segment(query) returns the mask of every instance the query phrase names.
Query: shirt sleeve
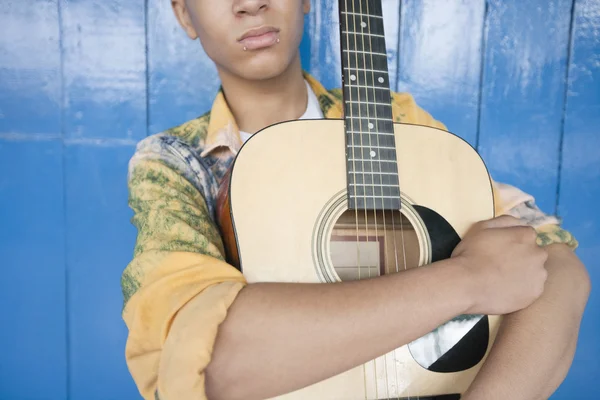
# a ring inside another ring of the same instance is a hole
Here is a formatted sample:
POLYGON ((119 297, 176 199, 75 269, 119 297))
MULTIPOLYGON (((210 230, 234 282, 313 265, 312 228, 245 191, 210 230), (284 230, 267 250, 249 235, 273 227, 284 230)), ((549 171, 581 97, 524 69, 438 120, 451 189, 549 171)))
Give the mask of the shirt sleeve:
POLYGON ((545 213, 536 205, 534 197, 513 186, 503 183, 497 182, 493 182, 493 186, 496 215, 510 215, 523 221, 529 225, 535 228, 538 234, 537 241, 538 245, 543 246, 559 243, 565 244, 573 250, 578 247, 578 243, 574 236, 569 232, 561 227, 561 221, 556 217, 545 213))
POLYGON ((129 370, 144 399, 204 399, 204 370, 210 361, 218 327, 225 318, 229 307, 246 283, 241 272, 225 262, 222 242, 218 229, 213 220, 210 206, 206 199, 211 197, 211 177, 202 163, 185 145, 173 138, 151 137, 141 143, 131 161, 128 181, 130 206, 134 213, 132 221, 138 231, 133 259, 122 274, 122 286, 124 298, 123 317, 129 330, 125 354, 129 370))
MULTIPOLYGON (((511 185, 492 181, 496 216, 505 215, 510 215, 520 219, 536 229, 538 236, 537 241, 539 246, 546 246, 557 243, 564 243, 572 249, 577 249, 578 243, 571 233, 563 229, 558 218, 546 214, 536 205, 534 197, 511 185)), ((418 106, 412 96, 407 93, 393 93, 393 113, 395 121, 432 127, 447 130, 444 124, 436 120, 427 112, 418 106)))

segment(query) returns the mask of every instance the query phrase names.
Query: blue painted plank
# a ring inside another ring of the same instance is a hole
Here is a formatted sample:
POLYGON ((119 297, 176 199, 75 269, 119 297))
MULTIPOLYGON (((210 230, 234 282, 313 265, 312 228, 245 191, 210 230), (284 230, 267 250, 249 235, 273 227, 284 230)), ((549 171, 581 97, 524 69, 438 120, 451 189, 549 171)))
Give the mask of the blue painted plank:
POLYGON ((581 243, 577 253, 587 267, 594 286, 582 324, 577 351, 572 368, 564 384, 552 399, 596 398, 598 394, 597 380, 600 375, 600 343, 597 338, 600 327, 600 294, 596 283, 600 280, 600 210, 597 203, 600 197, 600 23, 600 0, 576 0, 568 94, 566 109, 564 139, 559 204, 559 211, 564 220, 565 227, 573 232, 581 243))
POLYGON ((33 0, 25 2, 18 0, 5 0, 0 3, 0 136, 10 136, 28 134, 32 135, 55 136, 60 132, 60 99, 61 93, 58 10, 56 0, 33 0))
POLYGON ((133 146, 115 146, 110 144, 102 145, 70 145, 66 147, 66 154, 67 256, 69 304, 68 312, 70 323, 70 363, 71 367, 70 396, 71 400, 114 399, 140 398, 126 366, 124 352, 127 330, 121 318, 122 300, 120 277, 123 270, 131 258, 135 239, 135 230, 129 222, 132 214, 127 205, 127 163, 133 152, 133 146))
POLYGON ((0 398, 13 400, 24 399, 67 399, 67 374, 65 262, 62 144, 56 140, 24 141, 0 141, 0 252, 2 263, 2 277, 0 281, 0 303, 2 307, 0 314, 0 341, 3 345, 0 354, 0 398))
MULTIPOLYGON (((341 87, 341 66, 339 22, 339 15, 337 2, 318 1, 313 3, 305 25, 305 35, 311 39, 306 39, 301 48, 302 52, 303 66, 327 88, 336 88, 341 87)), ((396 72, 398 52, 399 6, 400 0, 382 0, 385 33, 388 58, 388 64, 390 75, 390 82, 396 82, 396 72)), ((395 89, 395 84, 390 88, 395 89)))
POLYGON ((177 22, 169 1, 150 1, 148 5, 148 57, 149 79, 149 134, 156 133, 193 119, 209 111, 220 84, 216 69, 211 61, 203 50, 198 40, 191 41, 177 22))
POLYGON ((402 17, 401 22, 398 91, 407 91, 414 96, 418 104, 447 126, 454 133, 475 145, 477 135, 481 69, 481 49, 485 10, 485 0, 406 0, 401 3, 402 17))
POLYGON ((490 0, 488 8, 485 56, 482 96, 479 149, 495 179, 513 184, 534 195, 543 210, 550 213, 555 213, 559 146, 565 88, 566 65, 572 0, 547 0, 523 1, 490 0))
POLYGON ((144 0, 109 0, 105 1, 67 0, 60 0, 62 19, 65 98, 64 110, 65 120, 65 134, 67 138, 102 138, 139 139, 147 135, 146 124, 145 21, 144 0))

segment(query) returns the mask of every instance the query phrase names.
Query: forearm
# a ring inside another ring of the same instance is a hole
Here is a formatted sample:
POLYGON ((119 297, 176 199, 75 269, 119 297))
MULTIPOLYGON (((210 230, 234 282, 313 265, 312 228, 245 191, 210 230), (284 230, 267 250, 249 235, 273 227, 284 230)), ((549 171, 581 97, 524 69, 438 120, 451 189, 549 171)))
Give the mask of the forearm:
POLYGON ((463 400, 487 399, 539 400, 548 398, 564 380, 573 359, 581 317, 589 294, 589 279, 583 266, 565 245, 553 245, 548 248, 549 257, 546 263, 548 278, 543 295, 530 306, 520 311, 505 316, 492 351, 468 392, 463 396, 463 400))
POLYGON ((330 377, 386 353, 423 335, 442 323, 467 310, 470 306, 469 291, 463 270, 453 259, 431 265, 376 279, 334 284, 252 284, 242 290, 230 310, 227 318, 220 328, 212 359, 206 371, 208 396, 212 399, 263 398, 287 392, 330 377))

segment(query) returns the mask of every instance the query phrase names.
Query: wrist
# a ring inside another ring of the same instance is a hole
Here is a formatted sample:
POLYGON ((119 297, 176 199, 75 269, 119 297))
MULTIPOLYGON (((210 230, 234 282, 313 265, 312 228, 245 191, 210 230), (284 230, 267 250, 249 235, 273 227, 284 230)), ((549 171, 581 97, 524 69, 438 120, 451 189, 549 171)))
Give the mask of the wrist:
POLYGON ((467 265, 467 263, 463 256, 458 255, 447 260, 449 263, 448 268, 452 269, 452 273, 457 277, 459 283, 458 285, 461 297, 464 304, 464 314, 478 314, 478 312, 474 311, 477 307, 481 284, 477 280, 471 269, 467 265))

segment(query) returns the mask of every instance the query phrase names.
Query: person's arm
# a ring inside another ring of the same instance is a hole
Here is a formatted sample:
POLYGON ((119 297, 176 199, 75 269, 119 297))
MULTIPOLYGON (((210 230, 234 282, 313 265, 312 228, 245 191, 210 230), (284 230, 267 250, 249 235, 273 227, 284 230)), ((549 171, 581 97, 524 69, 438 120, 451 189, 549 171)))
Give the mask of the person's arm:
POLYGON ((497 213, 512 215, 528 225, 535 226, 538 232, 538 245, 545 246, 549 254, 546 266, 549 276, 544 294, 530 307, 505 317, 493 348, 484 366, 464 398, 470 400, 484 398, 493 400, 507 398, 529 400, 546 399, 555 391, 566 376, 571 364, 576 347, 580 321, 590 292, 590 281, 586 270, 573 251, 577 246, 577 242, 569 232, 561 228, 557 218, 544 214, 536 205, 533 197, 510 185, 495 183, 497 213))
POLYGON ((249 284, 238 296, 219 331, 212 361, 207 370, 207 393, 209 399, 259 399, 285 393, 332 376, 375 358, 419 337, 452 318, 467 311, 472 300, 468 293, 471 289, 464 269, 454 261, 449 260, 433 265, 375 279, 337 284, 249 284))
POLYGON ((517 221, 509 216, 476 225, 455 250, 453 258, 427 266, 376 279, 335 284, 252 284, 245 287, 234 302, 225 321, 220 327, 211 362, 206 369, 206 390, 209 399, 261 399, 283 394, 333 376, 412 341, 459 314, 468 313, 501 314, 523 308, 542 292, 546 273, 543 266, 547 253, 535 245, 535 232, 529 227, 514 227, 517 221))
POLYGON ((486 399, 537 400, 547 399, 558 387, 565 378, 573 359, 581 319, 590 291, 590 281, 585 268, 570 248, 563 244, 552 244, 548 248, 549 257, 545 265, 549 274, 544 292, 540 298, 527 308, 505 316, 495 343, 487 360, 467 393, 463 396, 464 400, 486 399))
MULTIPOLYGON (((218 229, 212 219, 209 204, 205 200, 212 192, 213 179, 199 162, 191 148, 173 136, 155 135, 141 142, 131 160, 128 181, 130 207, 134 213, 132 220, 138 232, 133 258, 123 273, 121 282, 124 300, 123 317, 129 330, 125 352, 126 362, 139 391, 146 400, 176 398, 168 395, 170 388, 184 386, 190 388, 203 377, 195 373, 208 363, 216 332, 234 298, 246 283, 242 274, 224 261, 222 244, 218 229), (172 332, 171 326, 179 311, 192 300, 203 305, 203 309, 193 321, 179 321, 195 330, 194 340, 180 341, 177 332, 172 332), (190 356, 184 360, 177 359, 181 348, 185 348, 190 356), (203 321, 199 327, 194 324, 199 317, 203 321), (162 397, 161 390, 168 394, 162 397)), ((196 387, 189 393, 197 398, 204 397, 203 387, 196 387)))

